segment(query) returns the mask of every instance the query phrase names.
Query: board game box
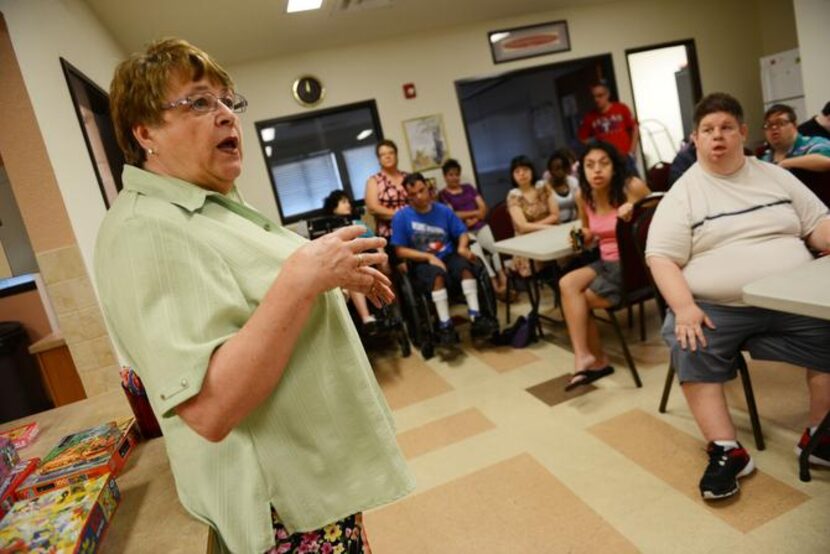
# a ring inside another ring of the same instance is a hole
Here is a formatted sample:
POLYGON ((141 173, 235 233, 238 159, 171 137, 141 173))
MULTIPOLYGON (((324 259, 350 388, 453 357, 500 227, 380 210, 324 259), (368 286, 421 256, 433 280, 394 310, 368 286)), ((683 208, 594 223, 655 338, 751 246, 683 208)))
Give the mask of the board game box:
POLYGON ((0 520, 5 514, 9 512, 16 500, 16 489, 29 474, 36 468, 40 461, 39 457, 26 460, 20 461, 5 478, 4 480, 0 481, 0 520))
POLYGON ((137 443, 139 433, 133 417, 109 422, 83 431, 65 436, 42 460, 40 466, 18 487, 17 494, 18 499, 34 498, 49 491, 98 476, 104 473, 118 474, 137 443))
POLYGON ((20 460, 16 449, 11 440, 5 437, 0 437, 0 481, 5 479, 20 460))
POLYGON ((32 422, 6 431, 0 432, 0 437, 8 438, 18 450, 25 448, 31 443, 38 434, 40 429, 37 422, 32 422))
POLYGON ((0 523, 0 554, 11 554, 34 553, 39 554, 54 553, 91 554, 96 552, 120 500, 120 493, 111 474, 107 473, 95 478, 70 485, 29 500, 18 502, 0 523))

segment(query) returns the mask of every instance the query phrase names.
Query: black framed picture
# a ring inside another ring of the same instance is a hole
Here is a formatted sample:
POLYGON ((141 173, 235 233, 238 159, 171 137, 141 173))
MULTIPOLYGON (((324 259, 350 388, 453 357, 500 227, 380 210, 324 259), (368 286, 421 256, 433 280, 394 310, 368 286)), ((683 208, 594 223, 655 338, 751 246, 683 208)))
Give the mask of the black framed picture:
POLYGON ((502 63, 527 58, 568 51, 572 49, 566 20, 561 20, 525 26, 488 32, 488 39, 494 63, 502 63))

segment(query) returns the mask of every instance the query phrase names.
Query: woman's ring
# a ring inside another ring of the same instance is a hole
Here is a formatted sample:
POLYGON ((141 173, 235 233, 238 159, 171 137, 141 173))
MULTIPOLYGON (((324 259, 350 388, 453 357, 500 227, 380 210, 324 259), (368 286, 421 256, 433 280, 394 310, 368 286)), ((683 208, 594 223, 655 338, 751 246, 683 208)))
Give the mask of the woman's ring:
POLYGON ((361 253, 359 253, 355 256, 357 256, 357 267, 359 267, 363 266, 363 254, 361 253))

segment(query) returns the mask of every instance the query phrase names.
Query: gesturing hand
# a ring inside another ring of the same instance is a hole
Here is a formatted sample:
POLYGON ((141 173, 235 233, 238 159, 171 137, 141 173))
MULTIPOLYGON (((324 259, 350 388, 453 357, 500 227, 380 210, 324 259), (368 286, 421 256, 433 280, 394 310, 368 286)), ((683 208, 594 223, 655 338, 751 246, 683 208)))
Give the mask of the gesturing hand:
POLYGON ((711 320, 696 304, 693 303, 688 306, 675 312, 675 335, 683 350, 689 349, 696 352, 699 343, 702 349, 707 346, 707 341, 703 331, 704 326, 714 330, 716 328, 714 324, 711 320))
POLYGON ((297 270, 308 276, 308 283, 313 293, 318 294, 336 287, 341 287, 366 294, 369 299, 377 305, 394 299, 389 279, 379 271, 369 266, 386 263, 387 257, 382 251, 374 253, 374 249, 382 249, 386 243, 385 239, 377 237, 357 238, 366 231, 365 227, 358 225, 352 225, 323 236, 304 245, 288 258, 285 264, 291 264, 297 270))

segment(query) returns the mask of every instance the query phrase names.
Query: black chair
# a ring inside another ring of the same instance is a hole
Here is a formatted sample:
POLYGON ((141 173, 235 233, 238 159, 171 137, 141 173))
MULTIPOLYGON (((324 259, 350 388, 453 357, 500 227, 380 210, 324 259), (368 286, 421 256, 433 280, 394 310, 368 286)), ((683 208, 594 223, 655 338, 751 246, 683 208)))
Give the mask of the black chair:
POLYGON ((635 204, 630 221, 618 220, 616 230, 617 241, 619 246, 622 281, 621 302, 605 310, 609 319, 597 318, 612 324, 622 347, 627 364, 637 387, 642 387, 642 383, 634 361, 616 315, 617 310, 629 309, 638 304, 641 341, 645 339, 644 302, 655 297, 644 261, 637 248, 638 234, 647 235, 648 229, 653 213, 662 197, 662 193, 655 193, 641 200, 635 204), (635 228, 635 222, 640 224, 635 228))
MULTIPOLYGON (((495 241, 506 240, 516 235, 506 202, 503 201, 496 204, 488 213, 487 220, 495 241)), ((506 296, 505 300, 506 308, 506 323, 510 324, 511 289, 517 289, 516 284, 517 280, 521 279, 517 272, 503 265, 507 280, 506 296)), ((506 261, 511 257, 501 254, 496 254, 502 257, 502 261, 506 261)))
POLYGON ((817 172, 801 169, 794 169, 790 171, 808 188, 819 197, 819 198, 826 206, 830 206, 830 171, 822 172, 817 172))
MULTIPOLYGON (((667 309, 667 304, 661 294, 645 262, 645 253, 646 241, 651 220, 656 209, 656 203, 648 209, 645 209, 632 217, 632 234, 636 239, 634 244, 644 267, 649 283, 653 290, 653 294, 661 314, 661 320, 665 320, 667 309)), ((759 451, 765 449, 765 444, 750 377, 747 365, 742 353, 738 352, 735 361, 736 366, 742 382, 756 446, 759 451)), ((659 408, 659 413, 665 413, 676 371, 672 361, 670 360, 659 408)))

